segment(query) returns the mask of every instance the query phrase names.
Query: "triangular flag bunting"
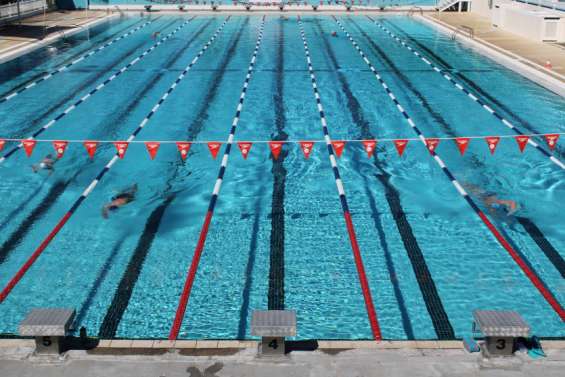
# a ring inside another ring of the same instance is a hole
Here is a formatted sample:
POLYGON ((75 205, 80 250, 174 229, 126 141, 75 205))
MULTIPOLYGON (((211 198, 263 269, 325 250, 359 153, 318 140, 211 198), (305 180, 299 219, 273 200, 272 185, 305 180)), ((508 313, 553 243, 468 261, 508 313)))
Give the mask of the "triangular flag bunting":
POLYGON ((435 138, 426 138, 425 141, 426 146, 430 153, 431 154, 435 153, 435 149, 436 149, 440 141, 439 139, 435 138))
POLYGON ((244 159, 247 159, 247 157, 250 151, 252 144, 251 142, 238 142, 238 146, 241 152, 244 159))
POLYGON ((177 147, 180 153, 182 159, 185 160, 188 155, 189 149, 190 151, 191 143, 189 142, 177 142, 177 147))
POLYGON ((90 158, 93 159, 98 145, 98 142, 94 141, 85 141, 83 144, 85 147, 90 158))
POLYGON ((269 144, 270 149, 274 159, 277 160, 279 156, 282 149, 283 142, 275 141, 270 141, 269 144))
POLYGON ((0 140, 0 151, 4 148, 5 144, 5 140, 1 139, 0 140))
POLYGON ((521 153, 522 152, 523 152, 530 138, 529 136, 521 135, 520 136, 516 136, 515 139, 517 142, 521 153))
POLYGON ((29 140, 22 140, 22 142, 25 152, 28 157, 30 157, 36 144, 36 140, 32 140, 28 139, 29 140))
POLYGON ((346 143, 343 141, 332 141, 331 143, 338 158, 340 158, 342 154, 346 143))
POLYGON ((127 150, 129 143, 124 141, 119 141, 113 143, 117 151, 119 158, 123 159, 127 150))
POLYGON ((311 153, 314 143, 315 142, 305 141, 301 141, 300 144, 302 150, 306 159, 308 159, 311 153))
POLYGON ((54 141, 53 144, 55 150, 57 154, 57 158, 61 158, 63 155, 68 145, 68 141, 54 141))
POLYGON ((221 143, 215 142, 209 142, 208 145, 209 150, 213 158, 216 159, 217 156, 221 146, 221 143))
POLYGON ((558 134, 546 134, 544 136, 548 145, 551 151, 552 149, 552 152, 555 148, 560 135, 558 134))
POLYGON ((152 161, 155 157, 157 153, 160 146, 160 143, 158 142, 145 142, 145 145, 150 156, 150 157, 152 161))
POLYGON ((495 154, 494 153, 499 142, 500 141, 500 137, 486 137, 485 139, 487 143, 489 150, 491 154, 495 154))
POLYGON ((375 149, 376 144, 376 140, 363 140, 362 143, 367 154, 369 158, 372 157, 373 154, 375 149))
POLYGON ((461 155, 463 156, 469 144, 470 140, 471 139, 463 137, 459 137, 455 139, 456 144, 459 150, 461 155))
POLYGON ((406 147, 408 143, 408 140, 402 139, 398 139, 400 140, 394 140, 394 143, 396 148, 399 155, 400 157, 403 154, 406 147))

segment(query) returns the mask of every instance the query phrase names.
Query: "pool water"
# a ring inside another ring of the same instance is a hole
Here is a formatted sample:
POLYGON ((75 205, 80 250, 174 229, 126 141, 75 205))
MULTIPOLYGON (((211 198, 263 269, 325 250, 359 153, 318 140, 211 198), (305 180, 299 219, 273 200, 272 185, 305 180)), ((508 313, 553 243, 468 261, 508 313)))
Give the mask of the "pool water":
MULTIPOLYGON (((296 143, 286 143, 278 160, 272 160, 266 143, 254 143, 247 160, 233 147, 179 338, 250 339, 250 320, 253 309, 292 309, 298 312, 298 339, 371 339, 371 330, 326 147, 319 141, 307 160, 296 143)), ((25 314, 33 307, 68 307, 77 309, 76 329, 85 326, 90 334, 110 338, 167 338, 216 180, 222 157, 213 160, 205 144, 194 144, 184 163, 174 144, 163 144, 154 160, 150 160, 143 144, 130 144, 126 154, 108 172, 0 306, 0 333, 13 334, 25 314), (103 219, 101 209, 117 192, 136 183, 139 188, 135 201, 103 219)), ((368 158, 360 143, 350 142, 338 162, 380 326, 384 339, 456 339, 470 333, 473 309, 518 310, 539 337, 565 337, 563 322, 449 182, 421 143, 412 140, 401 158, 391 142, 378 142, 375 158, 368 158)), ((514 140, 503 138, 493 156, 482 139, 473 140, 463 157, 452 141, 442 141, 436 150, 455 176, 472 189, 471 194, 563 306, 565 299, 563 260, 565 253, 564 200, 564 172, 531 146, 521 154, 514 140), (513 218, 492 214, 482 205, 480 191, 518 202, 520 209, 513 218)), ((152 45, 154 31, 163 37, 187 19, 179 16, 156 15, 118 18, 5 64, 0 68, 0 93, 5 95, 150 19, 153 23, 0 105, 0 137, 25 139, 152 45)), ((0 284, 3 288, 115 153, 112 144, 102 144, 91 161, 80 143, 71 143, 52 174, 34 173, 30 167, 53 149, 50 143, 40 141, 29 159, 21 149, 2 164, 0 185, 0 284)), ((214 41, 134 140, 227 141, 262 17, 232 16, 214 41)), ((43 133, 41 140, 126 140, 227 17, 200 15, 43 133)), ((284 20, 274 15, 265 18, 264 34, 235 135, 235 141, 322 140, 323 136, 296 17, 284 20)), ((513 135, 512 131, 363 16, 338 17, 426 137, 513 135)), ((414 138, 414 133, 341 30, 335 39, 330 34, 339 27, 330 16, 301 17, 331 137, 335 140, 414 138)), ((552 133, 565 131, 565 108, 563 99, 412 18, 389 16, 376 18, 526 133, 552 133)), ((559 144, 553 154, 563 160, 563 149, 559 144)))

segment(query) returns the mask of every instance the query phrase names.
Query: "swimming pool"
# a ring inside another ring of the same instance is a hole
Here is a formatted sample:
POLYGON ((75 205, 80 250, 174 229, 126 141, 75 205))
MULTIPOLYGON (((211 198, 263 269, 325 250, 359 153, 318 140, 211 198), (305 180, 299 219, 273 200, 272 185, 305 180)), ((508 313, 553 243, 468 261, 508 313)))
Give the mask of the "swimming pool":
MULTIPOLYGON (((32 307, 71 307, 77 309, 76 329, 84 325, 90 334, 108 338, 165 338, 169 335, 181 293, 212 199, 215 208, 178 338, 250 339, 249 323, 252 309, 295 309, 298 317, 298 339, 370 339, 374 337, 342 207, 324 139, 301 32, 303 28, 327 127, 332 140, 407 139, 417 136, 352 43, 347 31, 413 122, 426 137, 514 135, 513 131, 390 35, 397 36, 502 117, 528 135, 565 132, 563 99, 412 18, 391 15, 384 17, 345 16, 334 18, 322 16, 282 19, 277 16, 154 16, 119 18, 3 65, 0 74, 1 99, 17 90, 21 93, 0 104, 1 137, 21 139, 48 125, 38 139, 124 141, 135 131, 135 141, 195 141, 184 163, 174 143, 162 144, 155 159, 150 160, 144 143, 131 143, 124 158, 103 169, 117 151, 111 143, 101 143, 92 161, 80 143, 71 143, 52 174, 34 174, 30 166, 54 149, 49 142, 38 142, 30 159, 21 148, 1 164, 0 283, 3 288, 78 199, 74 213, 0 306, 0 333, 16 333, 18 323, 32 307), (246 160, 233 144, 217 201, 212 195, 236 113, 235 141, 255 141, 246 160), (119 191, 136 183, 139 188, 135 201, 103 219, 100 209, 119 191), (31 82, 130 31, 135 31, 27 90, 31 82), (271 159, 267 140, 287 141, 278 159, 271 159), (294 141, 316 141, 308 160, 294 141), (217 160, 209 156, 208 141, 223 142, 217 160), (102 171, 103 177, 83 202, 80 195, 102 171), (249 79, 241 112, 236 114, 247 75, 249 79)), ((360 142, 349 142, 337 162, 380 330, 384 339, 451 339, 470 334, 473 309, 513 309, 521 313, 540 337, 564 337, 563 321, 442 172, 423 144, 413 140, 400 158, 392 142, 379 140, 374 158, 368 158, 360 142)), ((561 306, 565 302, 563 200, 565 182, 562 169, 531 145, 521 154, 513 138, 503 138, 492 156, 484 139, 473 139, 463 157, 452 140, 442 140, 435 151, 505 238, 561 306), (486 192, 520 203, 515 218, 489 213, 481 200, 486 192)), ((563 161, 563 149, 559 144, 552 155, 563 161)), ((18 144, 10 141, 3 154, 18 144)), ((541 138, 536 138, 543 149, 549 150, 541 138)))

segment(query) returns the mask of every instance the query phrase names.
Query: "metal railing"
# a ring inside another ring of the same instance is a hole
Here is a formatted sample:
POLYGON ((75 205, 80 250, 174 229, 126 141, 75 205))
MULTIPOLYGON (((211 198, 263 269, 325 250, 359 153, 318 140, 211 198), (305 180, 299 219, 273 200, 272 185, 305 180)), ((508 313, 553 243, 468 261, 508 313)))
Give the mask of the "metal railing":
POLYGON ((451 40, 455 40, 457 36, 457 34, 461 34, 464 32, 466 32, 470 38, 474 39, 474 29, 471 27, 465 25, 461 25, 457 27, 457 28, 453 33, 451 36, 451 40))

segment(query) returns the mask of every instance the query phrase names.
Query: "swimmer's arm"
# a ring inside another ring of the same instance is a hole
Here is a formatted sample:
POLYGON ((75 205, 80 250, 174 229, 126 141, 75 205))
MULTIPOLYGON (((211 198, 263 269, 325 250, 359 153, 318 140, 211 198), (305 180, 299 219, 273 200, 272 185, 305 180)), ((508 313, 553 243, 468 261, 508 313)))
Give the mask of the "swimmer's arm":
POLYGON ((496 200, 496 203, 503 205, 507 207, 509 211, 509 212, 507 213, 512 214, 517 211, 518 207, 516 202, 512 200, 496 200))
POLYGON ((109 210, 110 204, 106 204, 103 208, 102 210, 102 214, 103 218, 107 219, 108 217, 109 210))

